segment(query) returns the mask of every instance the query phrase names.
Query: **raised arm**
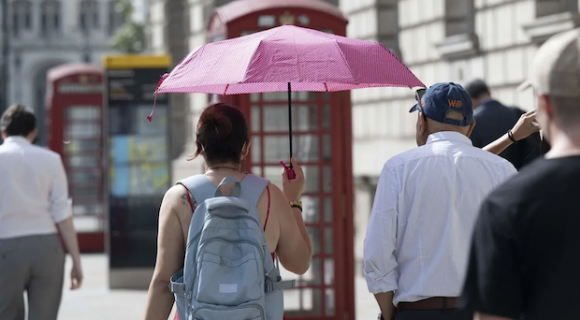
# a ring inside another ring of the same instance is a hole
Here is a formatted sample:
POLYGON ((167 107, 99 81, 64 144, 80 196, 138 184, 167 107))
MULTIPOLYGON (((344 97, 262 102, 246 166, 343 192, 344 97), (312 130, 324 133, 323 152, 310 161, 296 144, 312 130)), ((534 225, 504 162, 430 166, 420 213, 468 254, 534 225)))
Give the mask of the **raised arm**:
POLYGON ((276 252, 282 264, 287 270, 297 274, 303 274, 309 269, 312 257, 312 245, 304 223, 301 210, 297 208, 292 208, 289 202, 299 200, 304 189, 304 174, 300 166, 292 158, 292 162, 296 175, 296 179, 289 180, 284 171, 283 176, 283 184, 284 192, 274 185, 271 185, 272 197, 272 210, 276 210, 279 215, 280 227, 280 238, 276 252))
POLYGON ((150 285, 147 299, 145 317, 146 320, 167 320, 173 307, 174 299, 172 294, 169 289, 169 285, 170 277, 183 267, 185 251, 185 247, 181 224, 176 212, 187 208, 188 204, 182 203, 181 196, 187 191, 181 186, 174 186, 167 191, 161 205, 159 216, 158 244, 157 249, 157 258, 153 276, 150 285))
MULTIPOLYGON (((510 131, 515 141, 518 141, 526 138, 532 134, 539 131, 540 128, 536 121, 536 110, 534 109, 522 115, 518 121, 515 125, 510 131)), ((510 138, 508 132, 496 140, 484 147, 483 149, 492 153, 497 154, 502 152, 514 143, 510 138)))

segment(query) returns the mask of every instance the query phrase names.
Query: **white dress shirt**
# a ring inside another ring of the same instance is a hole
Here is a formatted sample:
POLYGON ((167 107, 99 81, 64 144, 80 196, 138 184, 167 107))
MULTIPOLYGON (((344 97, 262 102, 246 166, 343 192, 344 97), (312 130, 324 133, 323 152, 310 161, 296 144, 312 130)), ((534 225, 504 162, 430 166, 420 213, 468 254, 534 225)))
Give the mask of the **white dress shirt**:
POLYGON ((513 165, 503 158, 473 146, 467 137, 457 132, 439 132, 429 136, 427 144, 395 156, 386 162, 380 176, 364 245, 364 273, 369 291, 374 294, 395 291, 393 303, 412 302, 432 297, 458 297, 460 293, 467 265, 471 234, 481 202, 497 186, 517 172, 513 165))
POLYGON ((68 185, 65 171, 60 156, 55 152, 33 145, 23 137, 12 136, 7 138, 0 147, 0 238, 11 238, 23 236, 57 233, 55 222, 60 222, 72 216, 71 207, 68 197, 68 185))

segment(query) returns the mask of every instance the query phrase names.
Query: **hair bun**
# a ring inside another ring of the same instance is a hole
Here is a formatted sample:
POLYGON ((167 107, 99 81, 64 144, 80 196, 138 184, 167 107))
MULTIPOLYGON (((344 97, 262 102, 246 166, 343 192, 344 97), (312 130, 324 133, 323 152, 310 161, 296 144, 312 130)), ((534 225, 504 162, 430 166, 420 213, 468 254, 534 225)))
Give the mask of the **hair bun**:
POLYGON ((226 137, 231 133, 233 128, 230 120, 225 115, 221 114, 207 114, 205 119, 200 119, 203 123, 205 133, 209 136, 212 136, 218 139, 221 139, 226 137))

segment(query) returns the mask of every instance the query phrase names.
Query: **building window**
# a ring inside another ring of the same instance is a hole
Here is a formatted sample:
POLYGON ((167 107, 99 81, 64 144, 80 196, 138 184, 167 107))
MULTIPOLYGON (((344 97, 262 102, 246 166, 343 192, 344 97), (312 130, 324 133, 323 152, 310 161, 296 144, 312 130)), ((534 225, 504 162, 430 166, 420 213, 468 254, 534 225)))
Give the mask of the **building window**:
POLYGON ((48 35, 55 34, 59 32, 61 27, 61 5, 59 1, 43 1, 41 5, 41 33, 44 35, 48 35))
POLYGON ((475 13, 474 0, 445 0, 445 9, 446 15, 445 19, 446 35, 448 37, 464 34, 469 34, 474 32, 475 28, 475 13))
POLYGON ((13 32, 15 37, 19 35, 22 30, 30 30, 32 27, 32 6, 30 1, 19 0, 12 3, 12 24, 13 32))
POLYGON ((83 31, 87 31, 91 29, 96 29, 100 27, 99 18, 99 5, 97 1, 91 0, 86 1, 81 1, 80 6, 79 25, 83 31))
POLYGON ((108 16, 109 14, 108 24, 109 34, 112 35, 123 25, 124 21, 123 15, 117 5, 117 1, 113 0, 108 2, 108 16))
POLYGON ((536 0, 536 17, 541 17, 567 12, 578 12, 578 0, 536 0))

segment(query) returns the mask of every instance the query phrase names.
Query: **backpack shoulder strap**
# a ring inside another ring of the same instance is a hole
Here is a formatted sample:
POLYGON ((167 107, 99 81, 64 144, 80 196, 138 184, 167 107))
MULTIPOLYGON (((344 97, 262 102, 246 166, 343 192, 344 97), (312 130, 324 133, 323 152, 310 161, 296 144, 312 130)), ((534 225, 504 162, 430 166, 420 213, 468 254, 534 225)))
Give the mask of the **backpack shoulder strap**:
POLYGON ((214 197, 215 192, 216 188, 214 184, 204 175, 194 175, 179 181, 177 184, 184 186, 193 196, 194 200, 198 205, 202 203, 207 199, 214 197))
POLYGON ((240 196, 255 206, 257 205, 262 194, 266 188, 270 184, 269 180, 261 178, 251 174, 247 174, 241 181, 241 187, 242 191, 240 196))

